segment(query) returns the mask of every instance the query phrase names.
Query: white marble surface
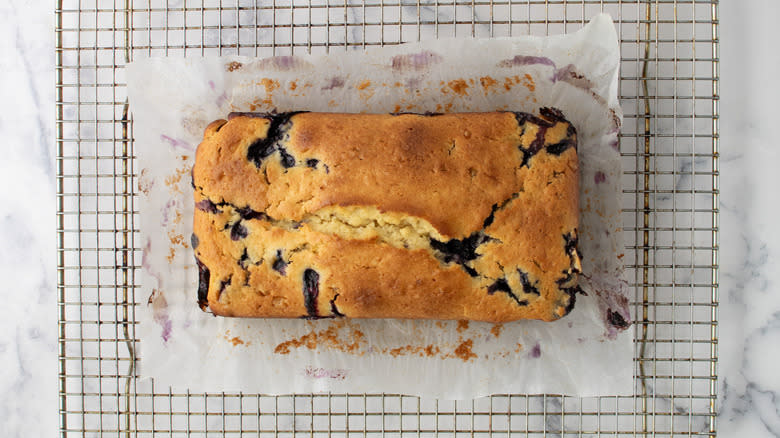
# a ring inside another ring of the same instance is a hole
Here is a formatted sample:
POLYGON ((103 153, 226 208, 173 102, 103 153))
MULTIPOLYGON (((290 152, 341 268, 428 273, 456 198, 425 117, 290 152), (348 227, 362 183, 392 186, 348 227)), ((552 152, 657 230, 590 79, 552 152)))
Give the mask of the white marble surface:
MULTIPOLYGON (((776 77, 780 67, 780 57, 776 53, 776 22, 780 17, 780 2, 773 0, 745 2, 726 0, 721 4, 721 163, 720 271, 719 436, 780 437, 780 284, 773 275, 780 270, 780 232, 774 221, 780 210, 775 185, 780 149, 773 133, 780 118, 780 88, 776 77)), ((51 1, 12 0, 0 2, 0 94, 0 135, 4 142, 0 172, 0 273, 5 288, 3 294, 4 311, 0 324, 0 428, 5 436, 53 436, 57 429, 57 318, 55 265, 54 100, 53 14, 51 1)))
POLYGON ((0 321, 0 428, 0 435, 13 437, 32 436, 55 436, 57 425, 57 337, 54 151, 54 109, 53 2, 39 0, 31 1, 0 1, 0 137, 2 141, 0 164, 0 237, 0 270, 3 309, 0 321))
POLYGON ((772 0, 746 2, 724 1, 721 10, 721 77, 721 200, 720 344, 719 349, 720 436, 727 437, 740 435, 746 437, 780 437, 780 309, 780 283, 776 276, 780 269, 780 230, 777 226, 777 216, 780 212, 780 199, 776 187, 780 152, 776 132, 780 118, 780 86, 777 80, 780 63, 777 47, 777 21, 780 17, 780 2, 772 0))

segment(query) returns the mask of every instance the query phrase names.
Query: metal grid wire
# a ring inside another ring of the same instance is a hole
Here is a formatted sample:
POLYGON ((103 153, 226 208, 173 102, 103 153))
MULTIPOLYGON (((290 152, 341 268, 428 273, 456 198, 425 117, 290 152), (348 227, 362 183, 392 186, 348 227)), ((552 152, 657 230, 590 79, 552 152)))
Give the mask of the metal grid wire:
POLYGON ((352 0, 275 0, 271 1, 219 0, 59 0, 56 7, 57 189, 60 432, 64 436, 139 436, 378 435, 522 435, 526 436, 715 435, 716 423, 718 248, 718 1, 690 0, 582 0, 469 1, 459 0, 372 0, 362 4, 352 0), (635 341, 635 396, 581 398, 552 395, 503 394, 462 402, 446 402, 393 394, 339 394, 268 396, 260 394, 175 392, 158 384, 134 379, 137 342, 135 331, 139 265, 136 163, 126 97, 124 65, 137 54, 172 57, 232 54, 259 56, 329 52, 450 36, 477 37, 554 34, 575 31, 601 10, 611 13, 619 31, 622 59, 619 93, 626 116, 620 143, 624 169, 623 210, 626 260, 632 280, 635 341))

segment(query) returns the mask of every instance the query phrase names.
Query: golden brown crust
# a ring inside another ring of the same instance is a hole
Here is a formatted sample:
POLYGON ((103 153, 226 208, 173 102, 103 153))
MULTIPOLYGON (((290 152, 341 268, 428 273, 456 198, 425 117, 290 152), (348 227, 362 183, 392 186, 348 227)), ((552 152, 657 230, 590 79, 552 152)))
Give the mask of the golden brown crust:
POLYGON ((557 110, 544 110, 541 116, 508 112, 437 115, 376 115, 305 113, 270 116, 236 115, 209 124, 197 152, 193 174, 196 208, 194 226, 197 258, 201 267, 201 300, 217 315, 259 317, 328 317, 464 319, 499 322, 527 318, 553 320, 569 312, 573 303, 580 257, 575 245, 578 220, 578 168, 575 131, 557 110))

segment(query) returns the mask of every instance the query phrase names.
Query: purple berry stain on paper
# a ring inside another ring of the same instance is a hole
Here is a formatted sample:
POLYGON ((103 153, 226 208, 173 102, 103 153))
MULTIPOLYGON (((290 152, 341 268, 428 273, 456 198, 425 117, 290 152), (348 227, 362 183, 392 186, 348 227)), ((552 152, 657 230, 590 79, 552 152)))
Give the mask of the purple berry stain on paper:
POLYGON ((539 358, 541 355, 541 348, 539 343, 537 342, 532 349, 530 353, 530 356, 533 358, 539 358))
POLYGON ((555 68, 556 66, 554 62, 550 58, 546 57, 536 56, 517 55, 512 58, 504 60, 499 63, 498 66, 503 67, 521 66, 530 65, 546 65, 555 68))
POLYGON ((155 289, 149 299, 149 303, 152 307, 153 319, 162 328, 161 336, 164 342, 168 342, 170 338, 172 329, 172 323, 168 315, 167 308, 168 307, 167 302, 162 292, 155 289))
POLYGON ((142 258, 142 268, 151 276, 157 281, 157 285, 160 285, 162 283, 161 274, 156 271, 150 259, 152 252, 151 245, 151 241, 148 237, 143 247, 142 258))
POLYGON ((551 79, 553 83, 560 81, 568 83, 571 85, 584 90, 589 90, 593 88, 593 83, 586 77, 582 74, 578 72, 573 64, 569 64, 561 68, 557 69, 551 79))
POLYGON ((594 182, 597 184, 604 183, 606 180, 606 174, 601 171, 597 171, 594 176, 594 182))
POLYGON ((178 206, 176 199, 172 199, 167 201, 163 209, 162 214, 162 219, 161 224, 163 227, 167 227, 173 215, 173 211, 174 213, 178 206))
POLYGON ((304 370, 304 376, 314 379, 322 379, 324 378, 338 380, 344 380, 348 374, 348 370, 344 369, 332 369, 308 366, 304 370))
POLYGON ((216 102, 215 101, 216 106, 220 107, 227 102, 227 96, 226 92, 223 92, 222 94, 217 97, 216 102))
POLYGON ((163 134, 160 135, 160 139, 170 144, 174 148, 180 148, 189 151, 194 151, 195 149, 194 147, 185 141, 180 139, 173 138, 169 136, 163 134))
POLYGON ((433 64, 440 63, 443 59, 440 55, 430 51, 420 51, 422 52, 394 56, 391 61, 392 69, 398 71, 421 70, 433 64))
POLYGON ((269 58, 261 62, 261 66, 266 67, 270 67, 281 71, 285 71, 292 70, 303 66, 307 63, 294 56, 285 55, 269 58))
POLYGON ((330 81, 327 86, 322 87, 322 90, 331 90, 337 88, 342 88, 344 85, 344 80, 340 77, 334 77, 330 79, 330 81))

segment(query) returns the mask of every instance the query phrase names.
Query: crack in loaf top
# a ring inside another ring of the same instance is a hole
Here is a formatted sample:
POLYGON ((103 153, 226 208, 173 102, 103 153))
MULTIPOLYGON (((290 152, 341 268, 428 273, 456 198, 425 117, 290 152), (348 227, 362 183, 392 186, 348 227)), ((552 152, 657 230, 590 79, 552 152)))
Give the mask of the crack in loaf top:
POLYGON ((543 109, 540 117, 524 113, 501 112, 472 114, 419 115, 415 114, 382 115, 317 113, 253 114, 231 114, 230 121, 216 120, 205 130, 204 142, 197 152, 198 165, 193 171, 193 183, 206 198, 249 208, 274 218, 297 221, 328 206, 373 206, 384 212, 396 212, 425 219, 445 238, 464 238, 481 229, 495 207, 524 189, 541 144, 551 145, 547 154, 558 155, 576 144, 574 130, 557 110, 543 109))

